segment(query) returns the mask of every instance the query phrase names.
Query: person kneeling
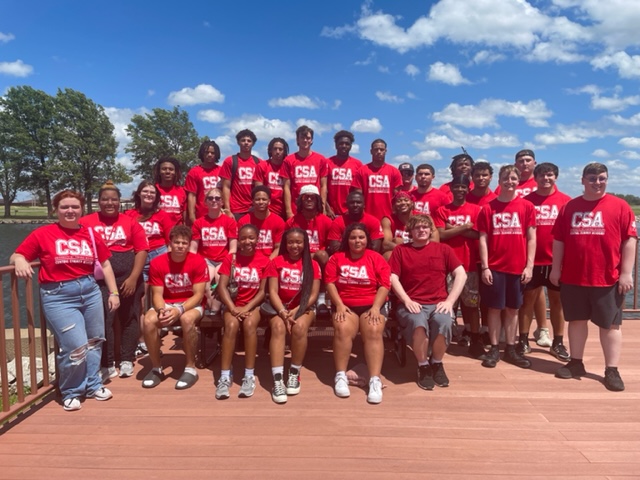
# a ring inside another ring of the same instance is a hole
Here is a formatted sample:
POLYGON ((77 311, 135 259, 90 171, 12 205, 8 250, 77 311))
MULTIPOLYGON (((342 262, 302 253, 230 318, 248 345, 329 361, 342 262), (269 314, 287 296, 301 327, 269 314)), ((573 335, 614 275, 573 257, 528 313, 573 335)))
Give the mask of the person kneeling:
POLYGON ((151 287, 152 307, 146 312, 143 323, 143 332, 153 369, 146 375, 142 383, 143 388, 154 388, 165 378, 162 371, 159 332, 161 328, 179 324, 183 333, 183 342, 186 360, 184 371, 174 388, 181 390, 189 388, 195 384, 198 379, 195 363, 198 336, 196 328, 196 324, 203 314, 202 302, 205 292, 205 287, 210 282, 206 261, 200 255, 188 252, 192 236, 192 230, 182 224, 171 229, 170 242, 171 251, 154 259, 150 264, 149 283, 151 287))

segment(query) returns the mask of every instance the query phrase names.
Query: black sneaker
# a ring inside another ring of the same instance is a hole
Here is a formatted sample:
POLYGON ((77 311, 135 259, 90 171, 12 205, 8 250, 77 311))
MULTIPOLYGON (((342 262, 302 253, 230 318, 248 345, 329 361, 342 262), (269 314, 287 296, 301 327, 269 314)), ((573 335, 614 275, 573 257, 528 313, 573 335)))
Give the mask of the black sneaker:
POLYGON ((524 356, 526 354, 531 352, 531 347, 530 347, 528 339, 524 340, 519 340, 515 347, 516 351, 520 356, 524 356))
POLYGON ((604 384, 607 389, 611 391, 623 391, 625 388, 624 383, 619 374, 617 367, 606 367, 604 375, 604 384))
POLYGON ((427 390, 433 390, 435 383, 433 378, 433 374, 432 369, 430 365, 426 365, 424 366, 419 366, 417 375, 418 375, 417 383, 420 388, 427 390))
POLYGON ((471 357, 476 359, 486 354, 486 351, 484 347, 483 342, 479 340, 479 341, 474 342, 473 341, 469 347, 468 352, 471 357))
POLYGON ((434 363, 431 365, 433 373, 433 379, 434 383, 440 387, 449 387, 449 380, 445 372, 444 368, 443 363, 434 363))
POLYGON ((525 368, 526 369, 531 367, 531 362, 526 358, 518 352, 514 346, 508 346, 504 352, 503 356, 503 360, 508 363, 512 364, 521 368, 525 368))
POLYGON ((550 353, 560 360, 567 362, 571 360, 571 358, 568 352, 565 347, 562 343, 560 343, 550 348, 550 353))
POLYGON ((577 360, 573 359, 564 366, 558 369, 555 374, 555 377, 563 379, 578 378, 587 374, 582 360, 577 360))
POLYGON ((467 347, 470 345, 471 341, 471 332, 466 329, 464 329, 464 330, 458 339, 457 342, 458 345, 463 347, 467 347))
POLYGON ((494 368, 500 359, 500 352, 498 346, 491 346, 490 350, 479 358, 482 360, 482 366, 489 368, 494 368))

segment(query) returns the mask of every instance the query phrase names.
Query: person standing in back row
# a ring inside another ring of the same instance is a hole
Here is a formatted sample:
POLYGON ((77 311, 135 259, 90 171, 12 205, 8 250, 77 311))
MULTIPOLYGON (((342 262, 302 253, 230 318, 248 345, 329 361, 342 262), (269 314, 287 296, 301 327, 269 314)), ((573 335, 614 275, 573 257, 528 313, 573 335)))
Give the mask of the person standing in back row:
POLYGON ((355 140, 353 133, 345 130, 341 130, 335 134, 334 139, 337 154, 328 159, 327 200, 325 207, 325 213, 333 220, 337 216, 344 214, 347 210, 347 197, 350 191, 354 176, 357 170, 362 166, 362 162, 349 155, 355 140))
MULTIPOLYGON (((258 139, 251 130, 246 129, 239 132, 236 137, 240 150, 237 154, 227 157, 224 161, 220 172, 224 213, 238 220, 249 212, 252 206, 252 199, 251 195, 255 171, 261 160, 256 156, 252 155, 252 149, 258 139)), ((207 209, 205 205, 203 215, 207 213, 207 209)), ((213 185, 209 188, 213 188, 217 185, 213 185)))

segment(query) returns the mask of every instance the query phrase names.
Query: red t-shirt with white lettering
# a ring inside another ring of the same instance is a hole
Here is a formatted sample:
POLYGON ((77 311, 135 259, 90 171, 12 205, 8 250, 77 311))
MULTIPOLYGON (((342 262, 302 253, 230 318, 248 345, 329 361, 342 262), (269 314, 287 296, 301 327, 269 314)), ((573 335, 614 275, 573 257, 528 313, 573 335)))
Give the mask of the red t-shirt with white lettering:
POLYGON ((397 246, 392 252, 389 261, 391 272, 397 275, 407 295, 414 301, 422 305, 431 305, 436 304, 447 299, 448 295, 446 285, 446 276, 460 266, 461 262, 449 245, 436 242, 430 242, 422 247, 417 247, 412 244, 405 244, 397 246))
MULTIPOLYGON (((453 200, 453 194, 450 187, 452 182, 451 181, 444 184, 439 187, 439 190, 444 193, 447 199, 447 203, 451 203, 453 200)), ((472 190, 474 187, 474 183, 470 180, 469 190, 472 190)))
POLYGON ((154 286, 163 287, 163 299, 169 303, 181 303, 186 301, 193 296, 193 284, 206 283, 210 281, 207 265, 203 257, 197 254, 188 252, 184 262, 176 262, 171 259, 171 253, 169 252, 153 259, 150 264, 149 281, 149 285, 154 286))
POLYGON ((208 259, 217 262, 222 262, 225 257, 229 254, 229 240, 238 238, 238 230, 236 220, 226 215, 222 214, 214 219, 208 215, 198 218, 194 223, 192 227, 193 236, 192 240, 198 241, 198 253, 208 259))
POLYGON ((563 206, 553 228, 554 239, 564 243, 564 253, 562 265, 561 282, 572 285, 602 287, 615 285, 619 281, 621 261, 621 243, 632 237, 638 237, 633 210, 625 201, 607 193, 603 198, 593 201, 585 200, 582 196, 573 199, 563 206))
POLYGON ((309 242, 310 252, 314 253, 319 250, 325 250, 327 244, 329 232, 331 228, 332 222, 330 218, 322 213, 318 213, 314 218, 307 220, 302 213, 298 213, 287 220, 285 224, 285 230, 296 227, 306 230, 309 237, 309 242))
POLYGON ((364 196, 365 204, 365 211, 380 220, 386 216, 389 217, 392 213, 392 208, 391 203, 396 190, 402 186, 402 178, 398 168, 386 163, 379 167, 375 167, 372 162, 362 166, 356 173, 352 186, 357 189, 361 190, 364 196))
MULTIPOLYGON (((237 167, 230 189, 230 208, 232 213, 240 213, 249 211, 252 205, 252 200, 251 193, 253 186, 254 175, 257 165, 252 156, 245 160, 238 156, 237 167)), ((224 179, 231 180, 232 176, 233 156, 229 156, 223 162, 220 173, 220 177, 224 179)))
POLYGON ((365 212, 360 220, 352 221, 347 213, 336 217, 333 221, 328 236, 328 240, 330 241, 334 240, 341 241, 346 227, 354 223, 360 223, 364 224, 368 231, 372 241, 384 238, 384 233, 379 219, 365 212))
MULTIPOLYGON (((524 197, 537 190, 537 183, 533 175, 529 179, 521 181, 516 189, 516 195, 519 197, 524 197)), ((498 195, 500 194, 501 188, 499 184, 495 190, 495 194, 498 195)))
POLYGON ((526 235, 528 228, 535 227, 535 209, 532 203, 527 201, 517 197, 508 203, 496 199, 481 209, 478 219, 478 231, 487 233, 488 257, 489 268, 496 271, 520 276, 526 265, 527 255, 527 242, 526 235))
POLYGON ((338 252, 331 256, 325 268, 325 283, 334 283, 344 304, 349 307, 360 307, 372 305, 379 287, 390 288, 390 277, 391 273, 389 265, 381 255, 374 251, 367 249, 362 257, 358 259, 352 259, 349 252, 338 252))
POLYGON ((160 184, 156 184, 156 188, 160 197, 159 208, 168 214, 171 220, 173 226, 184 223, 183 213, 187 210, 187 194, 183 187, 181 186, 174 185, 167 189, 163 188, 160 184))
POLYGON ((216 164, 210 169, 206 169, 201 165, 197 165, 191 168, 187 174, 185 181, 185 188, 186 192, 196 195, 196 203, 195 214, 197 218, 207 214, 208 208, 205 202, 205 196, 206 192, 213 188, 221 188, 221 166, 216 164))
POLYGON ((433 188, 425 193, 419 193, 417 189, 412 190, 409 194, 414 202, 414 209, 421 214, 434 215, 438 208, 450 202, 445 193, 438 189, 433 188))
MULTIPOLYGON (((234 270, 234 277, 238 286, 238 294, 234 304, 239 307, 246 305, 255 297, 259 290, 261 281, 265 276, 265 271, 270 261, 268 257, 257 250, 253 256, 245 256, 240 254, 236 254, 236 260, 234 270)), ((229 254, 224 260, 219 270, 219 274, 223 275, 230 276, 233 255, 229 254)))
POLYGON ((552 255, 553 237, 552 230, 562 206, 566 204, 572 198, 556 189, 553 193, 547 196, 540 195, 535 191, 523 198, 529 201, 535 206, 536 212, 536 251, 534 265, 552 265, 552 255))
MULTIPOLYGON (((447 223, 453 226, 458 226, 468 223, 472 223, 477 232, 478 217, 482 208, 470 203, 466 202, 463 205, 457 206, 452 203, 441 207, 437 210, 433 218, 436 228, 445 228, 447 223)), ((453 250, 458 258, 462 263, 466 272, 476 271, 476 265, 479 259, 478 246, 478 240, 460 235, 444 240, 440 240, 444 243, 449 245, 453 250)))
POLYGON ((404 222, 394 213, 389 219, 390 223, 390 227, 392 234, 392 240, 399 238, 403 239, 403 243, 408 243, 411 241, 409 233, 405 228, 406 223, 404 222))
POLYGON ((275 245, 281 242, 285 227, 285 223, 283 219, 271 212, 265 219, 258 219, 252 212, 240 218, 238 222, 238 228, 246 224, 251 224, 255 226, 259 229, 259 236, 256 250, 261 252, 268 257, 273 251, 275 245))
POLYGON ((350 156, 343 162, 335 155, 327 159, 328 165, 328 172, 327 183, 328 187, 327 200, 332 210, 336 216, 341 215, 347 212, 346 200, 351 188, 356 171, 362 166, 362 161, 350 156))
POLYGON ((254 175, 254 180, 263 184, 269 187, 271 191, 271 196, 269 208, 271 212, 282 217, 285 212, 283 201, 283 188, 284 180, 281 174, 284 164, 274 165, 271 160, 258 163, 254 175))
POLYGON ((466 201, 473 204, 477 205, 481 207, 487 204, 499 196, 494 193, 490 191, 485 195, 481 196, 482 197, 477 196, 470 191, 466 197, 466 201))
POLYGON ((114 217, 107 217, 97 212, 85 216, 80 219, 79 223, 92 228, 101 235, 107 246, 113 252, 127 252, 132 250, 136 253, 143 250, 150 250, 145 232, 138 222, 128 215, 120 214, 114 217))
POLYGON ((124 214, 129 216, 138 222, 143 229, 148 240, 149 250, 153 250, 169 244, 169 236, 171 229, 174 225, 171 219, 167 213, 161 210, 156 211, 145 221, 140 220, 140 213, 135 209, 131 209, 124 212, 124 214))
POLYGON ((295 202, 299 195, 301 188, 305 185, 315 185, 320 191, 320 180, 328 175, 327 159, 320 154, 312 151, 306 158, 301 158, 297 152, 289 155, 284 160, 284 167, 281 174, 284 178, 290 180, 292 211, 296 212, 295 202))
MULTIPOLYGON (((15 252, 24 256, 27 261, 32 262, 39 259, 41 265, 39 270, 38 279, 39 283, 60 282, 74 279, 88 275, 93 275, 96 255, 94 251, 92 240, 87 228, 71 229, 62 227, 57 223, 40 227, 30 233, 17 248, 15 252)), ((111 258, 111 253, 100 236, 94 232, 97 253, 97 257, 101 263, 111 258)))
MULTIPOLYGON (((278 295, 283 304, 289 304, 288 309, 290 310, 300 305, 302 283, 309 280, 302 278, 302 271, 303 267, 301 258, 296 261, 291 260, 288 255, 281 255, 270 261, 265 272, 265 277, 271 277, 278 278, 278 295)), ((313 271, 313 280, 321 280, 321 271, 318 263, 312 259, 313 271)))

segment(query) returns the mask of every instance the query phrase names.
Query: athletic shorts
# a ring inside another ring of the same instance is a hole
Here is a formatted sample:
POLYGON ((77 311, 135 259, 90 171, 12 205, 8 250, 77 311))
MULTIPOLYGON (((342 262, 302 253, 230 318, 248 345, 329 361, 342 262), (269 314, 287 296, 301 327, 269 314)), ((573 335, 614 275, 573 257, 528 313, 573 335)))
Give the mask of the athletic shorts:
POLYGON ((221 260, 220 262, 211 260, 212 259, 205 258, 206 264, 215 268, 217 268, 222 264, 221 260))
POLYGON ((493 278, 493 285, 487 285, 482 281, 480 281, 480 293, 483 305, 489 308, 501 310, 505 308, 519 309, 522 305, 523 301, 523 286, 521 282, 521 275, 512 274, 491 270, 493 278))
POLYGON ((618 283, 608 287, 593 287, 562 284, 560 288, 561 301, 566 321, 585 320, 590 320, 595 324, 601 328, 608 329, 616 325, 621 325, 622 321, 622 309, 624 302, 624 295, 618 293, 618 283))
MULTIPOLYGON (((184 305, 181 303, 173 303, 165 302, 165 308, 171 308, 178 307, 178 305, 184 305)), ((200 313, 200 317, 202 317, 204 313, 204 308, 200 305, 197 306, 193 309, 196 310, 200 313)), ((150 308, 150 310, 155 310, 154 308, 150 308)))
POLYGON ((533 267, 532 278, 530 282, 525 285, 525 290, 533 290, 539 287, 547 287, 547 290, 560 291, 560 287, 553 284, 549 279, 549 275, 551 271, 551 265, 539 265, 533 267))
POLYGON ((448 346, 452 336, 452 328, 454 320, 450 315, 443 313, 435 313, 436 305, 422 305, 420 312, 416 314, 412 313, 401 303, 396 310, 396 317, 408 344, 411 345, 413 333, 416 328, 424 328, 431 344, 439 334, 443 335, 448 346))
MULTIPOLYGON (((371 308, 371 306, 354 306, 356 307, 347 306, 349 309, 359 317, 371 308)), ((386 319, 388 316, 388 309, 386 304, 386 302, 380 310, 380 312, 386 319)), ((336 312, 335 308, 336 307, 332 306, 332 313, 335 314, 336 312)))

